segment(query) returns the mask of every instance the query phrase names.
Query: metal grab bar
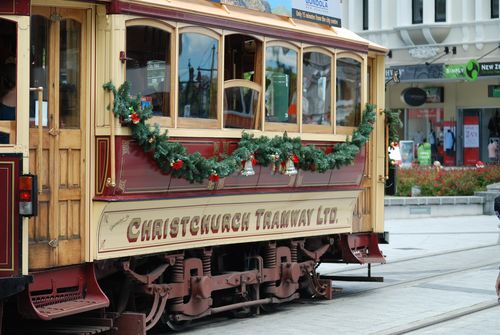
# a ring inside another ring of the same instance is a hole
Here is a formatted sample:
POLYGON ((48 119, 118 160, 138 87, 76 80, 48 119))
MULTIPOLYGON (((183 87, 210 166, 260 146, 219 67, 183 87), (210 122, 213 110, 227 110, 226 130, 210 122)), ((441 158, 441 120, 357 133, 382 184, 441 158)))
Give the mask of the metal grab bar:
POLYGON ((116 149, 115 138, 115 116, 113 111, 114 99, 113 92, 110 92, 110 110, 111 114, 110 123, 110 150, 111 176, 107 179, 106 183, 108 187, 116 187, 116 175, 115 168, 116 164, 115 153, 116 149))
POLYGON ((41 173, 43 156, 43 93, 44 87, 37 87, 35 88, 30 88, 30 92, 37 92, 38 94, 38 138, 39 140, 37 148, 37 156, 36 173, 39 177, 37 178, 38 182, 38 193, 41 194, 42 192, 42 182, 41 173))

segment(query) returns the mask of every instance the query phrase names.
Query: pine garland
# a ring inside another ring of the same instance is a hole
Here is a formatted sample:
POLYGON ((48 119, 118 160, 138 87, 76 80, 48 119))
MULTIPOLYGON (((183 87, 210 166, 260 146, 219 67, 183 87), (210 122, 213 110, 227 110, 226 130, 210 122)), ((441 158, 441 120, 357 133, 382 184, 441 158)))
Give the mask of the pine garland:
POLYGON ((393 147, 394 143, 398 143, 399 141, 399 132, 403 125, 401 121, 400 116, 401 111, 399 110, 386 110, 384 111, 386 118, 386 123, 388 126, 388 137, 390 146, 393 147))
POLYGON ((314 171, 322 173, 332 169, 351 164, 363 145, 367 142, 372 131, 375 118, 374 105, 367 104, 361 123, 346 142, 334 145, 325 152, 312 145, 302 146, 300 137, 290 138, 285 131, 284 136, 278 136, 271 138, 264 136, 256 138, 251 134, 243 132, 238 148, 230 155, 218 156, 205 158, 198 152, 191 154, 178 142, 170 142, 167 131, 161 133, 158 123, 152 127, 145 122, 152 117, 152 107, 141 108, 140 96, 130 97, 130 83, 126 81, 118 89, 110 82, 103 85, 104 89, 113 92, 114 96, 113 114, 119 118, 123 125, 128 125, 132 132, 132 137, 142 148, 146 152, 152 152, 155 160, 164 173, 193 182, 201 183, 208 178, 210 182, 216 182, 221 178, 227 177, 237 171, 241 171, 244 164, 247 160, 251 160, 255 163, 264 166, 272 166, 274 171, 279 171, 289 159, 300 169, 308 171, 314 171))

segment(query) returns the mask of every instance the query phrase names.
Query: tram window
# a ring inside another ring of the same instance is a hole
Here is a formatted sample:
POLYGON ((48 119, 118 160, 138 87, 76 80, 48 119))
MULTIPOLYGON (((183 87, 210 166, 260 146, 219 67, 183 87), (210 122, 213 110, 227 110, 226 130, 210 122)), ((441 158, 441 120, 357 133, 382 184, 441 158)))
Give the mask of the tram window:
POLYGON ((224 128, 255 129, 259 129, 259 101, 261 89, 261 71, 257 70, 262 58, 262 43, 253 37, 237 34, 225 36, 224 78, 226 86, 224 90, 224 128))
POLYGON ((0 144, 15 144, 17 92, 16 88, 17 78, 16 59, 17 41, 16 24, 5 20, 0 20, 0 39, 2 42, 2 48, 0 48, 0 144))
POLYGON ((156 28, 148 26, 128 26, 126 36, 126 53, 127 57, 126 70, 126 78, 131 84, 131 94, 141 96, 141 102, 143 106, 151 106, 153 109, 153 114, 157 116, 170 116, 170 75, 171 71, 170 64, 170 34, 166 31, 156 28))
POLYGON ((179 43, 178 78, 179 91, 178 95, 179 117, 194 118, 217 119, 217 94, 218 72, 218 40, 209 36, 203 34, 191 32, 180 33, 179 43))
POLYGON ((265 95, 266 121, 270 122, 297 123, 297 101, 296 97, 297 83, 297 61, 298 57, 297 52, 289 48, 281 46, 271 46, 266 48, 266 86, 265 95))
MULTIPOLYGON (((50 21, 49 19, 39 15, 33 15, 31 18, 31 24, 30 59, 30 87, 43 87, 42 120, 42 126, 47 127, 48 125, 48 95, 49 61, 51 56, 49 52, 49 37, 50 21)), ((38 126, 38 93, 34 91, 30 93, 30 126, 34 127, 38 126)))
POLYGON ((81 24, 74 20, 69 19, 61 21, 60 26, 60 53, 59 90, 60 128, 79 128, 80 124, 80 105, 81 75, 80 71, 81 51, 81 24))
POLYGON ((337 126, 343 126, 354 127, 359 125, 361 113, 361 63, 355 60, 347 58, 341 58, 337 60, 336 105, 336 122, 337 126))
POLYGON ((305 52, 303 58, 303 78, 302 121, 305 124, 314 124, 327 125, 331 124, 331 74, 331 57, 327 55, 317 52, 305 52))

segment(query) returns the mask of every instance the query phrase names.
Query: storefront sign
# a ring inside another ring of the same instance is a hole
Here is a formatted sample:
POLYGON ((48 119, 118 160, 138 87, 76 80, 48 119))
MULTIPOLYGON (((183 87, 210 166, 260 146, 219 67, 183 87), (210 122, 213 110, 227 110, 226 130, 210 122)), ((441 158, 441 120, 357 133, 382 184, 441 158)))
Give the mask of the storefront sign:
POLYGON ((231 0, 213 0, 211 1, 230 5, 237 6, 260 11, 279 15, 292 17, 298 19, 319 23, 332 26, 341 27, 342 7, 342 0, 269 0, 265 1, 231 0))
POLYGON ((386 81, 392 79, 392 74, 394 70, 399 71, 399 76, 400 82, 417 81, 423 81, 431 79, 439 79, 443 78, 443 72, 444 64, 431 64, 427 65, 423 64, 418 64, 416 65, 400 66, 396 66, 386 69, 385 73, 385 77, 386 81))
POLYGON ((425 103, 427 98, 426 90, 425 92, 422 88, 412 87, 406 89, 402 91, 401 96, 403 102, 411 106, 419 106, 425 103))
POLYGON ((479 119, 478 115, 469 115, 463 117, 464 129, 464 138, 463 142, 464 148, 463 152, 464 154, 464 165, 470 165, 474 166, 479 159, 479 119))
POLYGON ((464 64, 446 64, 448 65, 444 65, 443 76, 443 78, 448 79, 464 78, 465 76, 465 68, 464 64))
POLYGON ((488 97, 500 98, 500 85, 488 85, 488 97))
POLYGON ((468 81, 472 81, 476 80, 479 74, 480 65, 479 64, 476 59, 472 59, 466 64, 465 69, 465 77, 468 81))

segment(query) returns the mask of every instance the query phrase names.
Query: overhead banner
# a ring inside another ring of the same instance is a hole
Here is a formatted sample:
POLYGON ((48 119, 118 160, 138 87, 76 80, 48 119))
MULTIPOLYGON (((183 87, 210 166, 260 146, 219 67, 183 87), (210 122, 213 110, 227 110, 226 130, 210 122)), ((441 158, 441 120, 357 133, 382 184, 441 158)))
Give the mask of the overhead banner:
POLYGON ((342 0, 211 0, 214 2, 256 10, 294 18, 323 24, 337 27, 341 27, 342 5, 342 0))

